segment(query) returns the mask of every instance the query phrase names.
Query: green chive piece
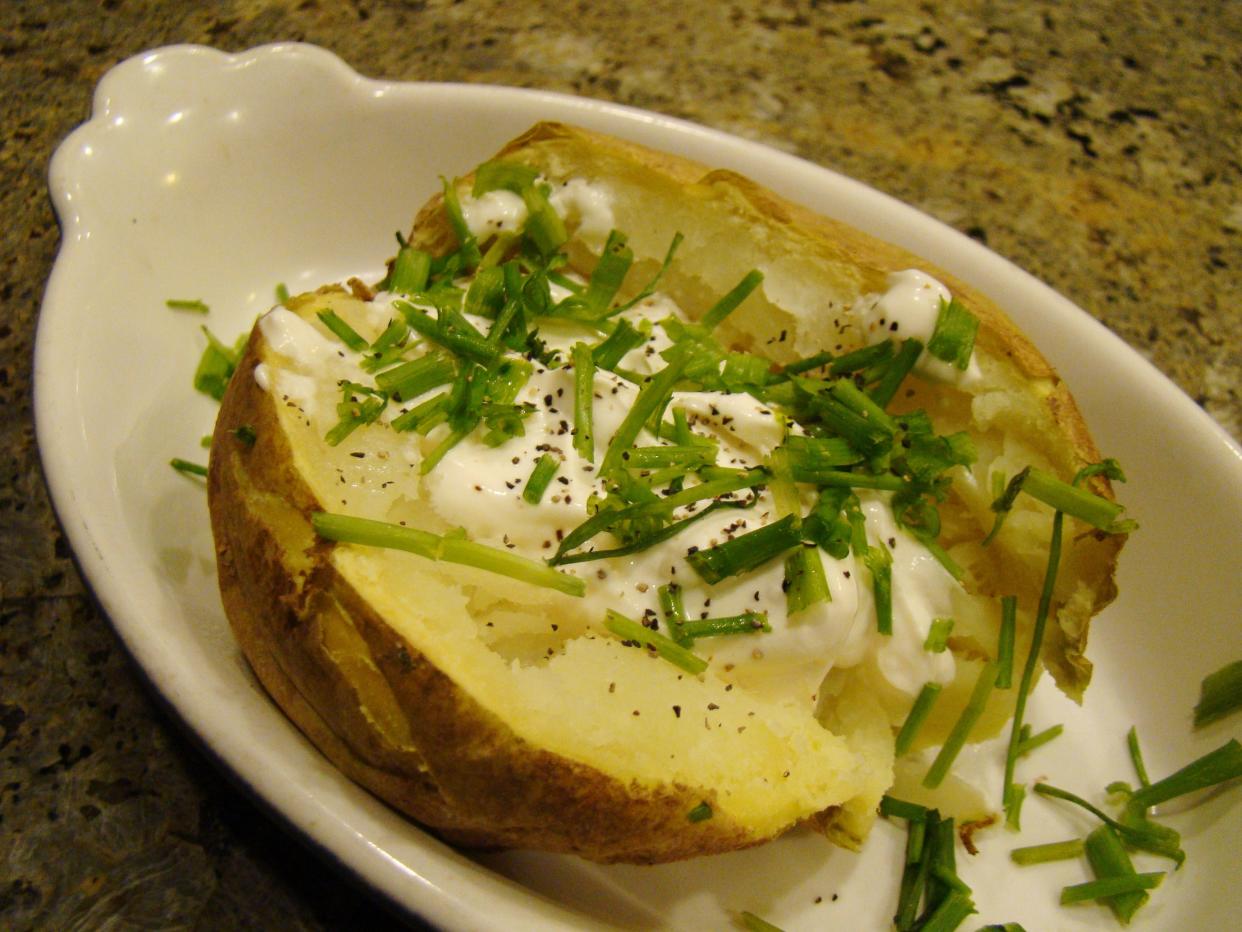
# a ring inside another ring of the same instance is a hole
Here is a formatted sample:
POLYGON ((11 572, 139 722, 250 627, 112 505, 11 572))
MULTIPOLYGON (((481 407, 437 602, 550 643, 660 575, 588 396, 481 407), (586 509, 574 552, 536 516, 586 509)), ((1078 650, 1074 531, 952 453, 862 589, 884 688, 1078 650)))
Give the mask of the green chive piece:
POLYGON ((942 299, 933 333, 927 344, 928 351, 937 358, 950 363, 964 372, 968 367, 979 325, 978 318, 954 298, 947 302, 942 299))
POLYGON ((1066 860, 1078 857, 1084 853, 1084 840, 1075 838, 1068 840, 1012 849, 1010 853, 1011 860, 1018 865, 1025 866, 1061 860, 1066 860))
POLYGON ((377 387, 400 401, 413 399, 432 389, 453 381, 455 369, 450 359, 438 353, 432 353, 401 364, 376 375, 375 379, 377 387))
POLYGON ((1020 485, 1022 491, 1060 511, 1080 519, 1097 528, 1111 533, 1129 530, 1134 526, 1128 522, 1118 522, 1118 518, 1124 510, 1123 506, 1087 490, 1069 484, 1042 470, 1031 468, 1020 485))
POLYGON ((625 235, 615 230, 611 230, 600 257, 591 275, 585 293, 566 300, 580 302, 593 317, 607 316, 607 310, 619 290, 633 261, 633 252, 627 245, 625 235))
POLYGON ((881 541, 875 545, 868 547, 862 557, 864 564, 871 573, 877 618, 877 630, 882 635, 891 636, 893 623, 892 608, 892 558, 887 546, 881 541))
POLYGON ((970 897, 961 892, 954 889, 940 904, 935 911, 919 928, 921 932, 951 932, 956 929, 971 915, 977 911, 970 897))
POLYGON ((937 618, 932 621, 924 645, 924 649, 930 652, 937 653, 943 652, 947 647, 947 642, 954 626, 954 618, 937 618))
POLYGON ((205 435, 200 438, 200 447, 204 449, 210 449, 212 442, 212 435, 205 435))
POLYGON ((230 379, 235 369, 245 345, 244 338, 240 339, 235 347, 231 348, 222 343, 207 327, 203 326, 202 330, 208 342, 201 356, 193 378, 194 388, 218 401, 222 399, 230 379))
POLYGON ((832 353, 827 351, 822 351, 782 367, 781 372, 787 376, 798 375, 824 366, 833 361, 834 357, 832 353))
POLYGON ((782 932, 782 930, 777 926, 748 911, 743 911, 739 914, 745 928, 750 932, 782 932))
POLYGON ((683 354, 673 360, 643 386, 629 411, 611 440, 600 468, 601 472, 606 474, 621 467, 621 454, 631 447, 645 424, 663 411, 688 361, 688 356, 683 354))
POLYGON ((209 306, 201 300, 197 299, 169 299, 164 302, 168 309, 188 311, 196 313, 205 314, 209 313, 209 306))
POLYGON ((1220 747, 1197 759, 1169 776, 1137 789, 1126 806, 1129 811, 1141 811, 1185 794, 1208 788, 1222 782, 1242 776, 1242 745, 1235 739, 1231 739, 1220 747))
POLYGON ((558 469, 560 464, 557 458, 546 452, 540 457, 532 471, 522 492, 522 498, 531 505, 538 505, 558 469))
POLYGON ((1024 784, 1014 784, 1005 788, 1004 797, 1005 825, 1011 830, 1016 832, 1021 830, 1021 810, 1026 794, 1026 788, 1024 784))
POLYGON ((325 309, 317 312, 317 317, 330 330, 351 350, 355 352, 364 352, 368 346, 367 341, 360 335, 345 321, 331 309, 325 309))
POLYGON ((728 577, 746 573, 783 554, 802 543, 796 516, 788 515, 778 521, 724 542, 716 546, 689 554, 686 559, 693 570, 708 584, 715 584, 728 577))
MULTIPOLYGON (((630 555, 648 549, 676 536, 694 523, 721 508, 738 508, 751 507, 757 499, 748 502, 738 501, 716 501, 707 507, 687 517, 640 536, 629 543, 616 548, 580 552, 575 554, 557 554, 549 561, 549 565, 565 565, 630 555)), ((650 505, 643 503, 622 511, 602 515, 605 520, 611 520, 613 515, 629 512, 637 515, 650 505)), ((657 506, 663 504, 658 500, 652 504, 657 506)))
POLYGON ((658 598, 662 613, 671 635, 675 641, 685 647, 689 647, 692 642, 682 631, 686 618, 681 588, 677 583, 671 583, 658 587, 658 598))
POLYGON ((713 814, 712 807, 706 801, 702 801, 687 813, 687 819, 691 822, 700 822, 712 818, 713 814))
POLYGON ((422 433, 442 420, 449 397, 450 392, 444 391, 422 402, 395 418, 390 425, 394 431, 403 432, 412 430, 422 433))
POLYGON ((912 369, 923 349, 922 341, 912 338, 904 341, 899 351, 888 365, 880 379, 868 392, 873 401, 882 408, 887 407, 900 388, 905 378, 912 369))
POLYGON ((492 190, 507 190, 519 195, 534 183, 538 176, 538 169, 519 163, 501 160, 492 160, 481 164, 476 168, 472 192, 473 197, 478 198, 492 190))
POLYGON ((982 714, 995 683, 998 666, 994 660, 983 665, 980 671, 970 698, 923 781, 925 787, 933 789, 939 786, 947 774, 954 760, 960 752, 976 722, 982 714))
POLYGON ((772 631, 766 613, 752 612, 745 612, 737 615, 712 618, 686 620, 679 625, 680 633, 692 640, 708 637, 742 634, 768 633, 772 631))
POLYGON ((909 750, 942 690, 942 684, 930 682, 923 685, 895 739, 895 756, 900 757, 905 755, 909 750))
POLYGON ((1201 685, 1200 698, 1194 709, 1194 727, 1197 729, 1216 721, 1242 709, 1242 659, 1229 664, 1204 678, 1201 685))
POLYGON ((922 821, 909 821, 907 825, 907 837, 904 864, 899 889, 899 898, 893 924, 899 932, 906 932, 915 928, 919 905, 922 900, 930 867, 930 859, 924 858, 924 850, 929 828, 934 835, 939 822, 938 810, 928 809, 922 821))
POLYGON ((890 474, 872 475, 863 473, 803 466, 795 463, 791 465, 792 478, 796 481, 812 484, 822 487, 834 487, 872 489, 897 492, 905 490, 908 486, 907 482, 899 476, 890 474))
POLYGON ((885 340, 878 343, 861 347, 832 360, 829 366, 829 373, 833 376, 847 375, 868 369, 873 366, 883 363, 891 358, 893 353, 893 345, 891 340, 885 340))
POLYGON ((901 818, 910 821, 922 822, 926 820, 928 809, 922 805, 906 801, 886 794, 880 799, 879 812, 881 816, 901 818))
POLYGON ((290 293, 284 282, 278 282, 275 288, 275 295, 277 303, 282 305, 287 304, 290 298, 290 293))
POLYGON ((849 379, 839 379, 830 386, 829 394, 851 411, 871 423, 882 427, 891 433, 895 426, 893 419, 869 396, 863 392, 849 379))
POLYGON ((432 257, 427 253, 409 246, 403 246, 399 250, 386 285, 387 291, 409 295, 424 290, 427 286, 431 265, 432 257))
POLYGON ((184 474, 206 477, 208 474, 208 470, 206 466, 179 458, 174 457, 170 461, 170 466, 174 469, 184 474))
POLYGON ((1127 745, 1131 760, 1141 787, 1149 787, 1150 783, 1138 738, 1136 727, 1132 726, 1127 733, 1127 745))
MULTIPOLYGON (((1129 855, 1115 832, 1107 825, 1102 825, 1090 833, 1085 842, 1085 850, 1094 874, 1100 881, 1119 878, 1130 879, 1137 876, 1129 855)), ((1149 899, 1147 894, 1142 888, 1135 890, 1114 891, 1107 900, 1107 904, 1122 924, 1128 924, 1136 912, 1149 899)))
POLYGON ((1149 872, 1123 876, 1107 877, 1096 880, 1064 887, 1061 892, 1060 905, 1067 905, 1103 899, 1110 901, 1124 894, 1130 894, 1153 889, 1158 886, 1165 876, 1163 872, 1149 872))
POLYGON ((804 543, 786 557, 784 581, 788 616, 792 617, 821 602, 831 601, 831 595, 818 546, 804 543))
POLYGON ((574 414, 573 445, 579 456, 589 462, 594 463, 593 407, 595 363, 591 349, 586 343, 574 343, 571 353, 574 376, 574 414))
POLYGON ((458 355, 485 364, 492 364, 501 352, 477 332, 473 333, 447 327, 439 320, 431 317, 424 311, 405 301, 396 301, 393 306, 401 312, 407 323, 422 336, 431 341, 440 344, 458 355))
MULTIPOLYGON (((1063 725, 1057 724, 1035 735, 1023 737, 1020 741, 1017 748, 1017 754, 1019 758, 1023 757, 1062 734, 1063 725)), ((1025 729, 1029 733, 1029 727, 1025 729)))
POLYGON ((759 270, 755 269, 746 274, 740 282, 729 292, 718 301, 703 317, 699 323, 709 331, 713 329, 732 313, 763 281, 764 276, 759 270))
POLYGON ((1013 662, 1016 632, 1016 596, 1006 596, 1001 598, 1002 618, 998 643, 998 670, 996 687, 1000 689, 1009 689, 1012 685, 1013 662))
POLYGON ((1148 820, 1140 814, 1138 818, 1131 817, 1124 823, 1117 821, 1084 799, 1068 791, 1043 783, 1036 783, 1033 788, 1038 794, 1067 801, 1089 812, 1114 831, 1127 845, 1154 853, 1172 859, 1180 865, 1186 858, 1180 846, 1180 835, 1175 830, 1148 820))
POLYGON ((707 662, 673 640, 634 621, 612 610, 606 610, 605 627, 616 636, 626 641, 636 642, 646 648, 655 651, 659 656, 685 671, 695 675, 703 672, 708 666, 707 662))
POLYGON ((471 566, 580 598, 585 592, 584 580, 558 572, 540 562, 503 550, 453 536, 442 536, 429 532, 380 521, 324 512, 317 512, 312 515, 312 525, 318 535, 330 540, 405 551, 430 559, 471 566))
POLYGON ((643 470, 680 467, 684 470, 696 469, 716 463, 717 446, 713 444, 670 445, 635 447, 622 453, 622 459, 625 467, 643 470))

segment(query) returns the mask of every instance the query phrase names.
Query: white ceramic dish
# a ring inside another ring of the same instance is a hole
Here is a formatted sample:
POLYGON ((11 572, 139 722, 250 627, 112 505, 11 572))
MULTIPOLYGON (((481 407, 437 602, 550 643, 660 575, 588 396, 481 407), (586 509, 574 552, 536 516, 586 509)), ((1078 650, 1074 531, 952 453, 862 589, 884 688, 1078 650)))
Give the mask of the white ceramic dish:
MULTIPOLYGON (((772 149, 658 115, 554 94, 479 86, 386 83, 364 79, 326 51, 286 44, 229 56, 201 47, 172 47, 136 57, 111 70, 97 89, 91 120, 66 139, 51 163, 51 189, 64 237, 39 320, 35 375, 38 436, 56 508, 89 581, 133 656, 178 714, 243 781, 310 839, 403 908, 448 927, 581 928, 596 925, 728 927, 733 911, 749 909, 786 928, 886 928, 896 901, 900 833, 883 823, 861 857, 833 849, 816 837, 796 834, 760 849, 660 868, 598 867, 569 858, 523 853, 471 858, 442 845, 344 779, 292 728, 258 688, 230 635, 218 601, 204 496, 195 483, 167 468, 170 456, 197 457, 215 407, 188 387, 201 344, 197 317, 166 310, 166 297, 201 298, 213 308, 206 323, 230 340, 270 304, 277 281, 296 291, 351 274, 376 274, 393 241, 443 173, 470 166, 537 119, 569 120, 742 172, 793 198, 923 254, 999 298, 1072 384, 1104 451, 1123 460, 1132 481, 1121 493, 1143 526, 1123 554, 1120 599, 1097 624, 1092 643, 1098 676, 1082 711, 1042 688, 1032 702, 1034 723, 1066 722, 1066 734, 1020 770, 1027 780, 1043 774, 1093 797, 1112 779, 1131 779, 1123 745, 1126 728, 1138 724, 1154 774, 1165 774, 1239 731, 1229 722, 1192 736, 1188 719, 1201 676, 1242 653, 1235 595, 1242 572, 1242 452, 1199 409, 1134 352, 1063 298, 967 238, 871 189, 772 149)), ((962 859, 985 921, 1022 921, 1028 929, 1114 927, 1103 907, 1057 908, 1058 886, 1087 878, 1076 862, 1019 870, 1006 863, 1008 848, 1080 833, 1088 823, 1061 806, 1034 799, 1022 835, 981 834, 982 856, 962 859)), ((1235 839, 1242 833, 1242 794, 1232 793, 1175 817, 1189 852, 1188 868, 1169 878, 1138 919, 1138 928, 1209 927, 1212 917, 1242 914, 1235 839)))

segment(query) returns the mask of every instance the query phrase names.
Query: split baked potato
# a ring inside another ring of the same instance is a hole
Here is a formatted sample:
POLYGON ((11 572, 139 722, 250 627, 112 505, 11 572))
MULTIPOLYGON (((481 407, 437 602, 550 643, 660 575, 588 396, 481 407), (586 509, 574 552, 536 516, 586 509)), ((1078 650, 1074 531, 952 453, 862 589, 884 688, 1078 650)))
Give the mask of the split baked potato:
MULTIPOLYGON (((588 596, 450 560, 444 541, 477 541, 535 565, 560 552, 563 534, 532 549, 511 545, 528 521, 510 500, 462 517, 446 506, 470 479, 461 465, 424 466, 448 446, 490 455, 518 443, 531 406, 509 396, 501 416, 448 443, 455 421, 402 432, 393 421, 423 400, 389 392, 382 417, 363 414, 374 394, 376 369, 357 368, 387 338, 390 367, 437 352, 460 384, 467 359, 426 322, 447 320, 454 300, 499 318, 510 303, 532 316, 517 294, 541 261, 550 281, 532 299, 550 318, 528 320, 503 355, 572 380, 571 345, 555 356, 537 334, 582 323, 602 255, 631 254, 608 308, 642 299, 649 283, 690 321, 712 317, 713 328, 667 328, 735 359, 765 361, 747 400, 791 392, 787 367, 826 350, 833 359, 886 339, 892 324, 875 308, 902 270, 922 269, 978 320, 969 367, 915 368, 886 407, 892 417, 925 411, 939 436, 968 432, 974 456, 944 472, 933 543, 960 572, 939 701, 918 736, 922 746, 942 742, 966 702, 981 664, 996 655, 1000 595, 1018 596, 1017 657, 1025 657, 1047 564, 1051 509, 1022 495, 990 544, 996 476, 1011 478, 1029 465, 1067 481, 1099 455, 1068 390, 1038 351, 986 296, 902 250, 797 206, 734 174, 562 124, 540 124, 506 146, 485 171, 502 167, 490 208, 469 174, 421 209, 385 283, 332 286, 293 298, 257 323, 224 398, 212 444, 208 493, 224 604, 238 641, 263 686, 310 740, 348 776, 451 842, 469 846, 534 847, 603 861, 660 862, 759 844, 801 824, 813 824, 847 847, 861 843, 894 776, 893 738, 918 691, 881 663, 885 635, 850 629, 860 647, 851 656, 803 657, 790 675, 762 676, 763 631, 719 638, 755 644, 729 654, 697 639, 688 649, 712 661, 698 673, 608 626, 594 591, 613 562, 562 563, 555 572, 581 582, 588 596), (364 519, 424 533, 411 552, 331 539, 322 514, 364 519), (441 276, 441 296, 396 295, 403 260, 428 255, 441 276), (477 266, 517 268, 500 293, 469 295, 477 266), (729 312, 717 303, 752 269, 763 279, 729 312), (560 323, 548 293, 579 297, 577 317, 560 323), (533 246, 536 218, 553 225, 533 246)), ((1069 521, 1041 661, 1066 693, 1077 699, 1091 676, 1085 653, 1089 621, 1114 596, 1113 571, 1123 537, 1069 521)), ((974 736, 995 733, 1012 713, 1014 691, 995 690, 974 736)), ((598 348, 617 326, 597 302, 574 341, 598 348)), ((559 441, 542 444, 566 463, 578 428, 565 397, 559 441)), ((606 509, 615 491, 603 470, 580 518, 606 509)), ((705 417, 688 421, 692 445, 726 444, 705 417)), ((596 423, 595 464, 608 460, 617 428, 596 423)), ((753 485, 727 502, 779 514, 753 485)), ((647 373, 623 372, 633 399, 658 377, 659 361, 647 373)), ((779 486, 771 449, 753 450, 747 469, 766 469, 779 486)), ((533 462, 507 478, 515 502, 533 462)), ((825 433, 789 418, 785 436, 825 433)), ((834 581, 874 582, 859 564, 834 581)), ((639 427, 650 445, 686 446, 650 434, 651 419, 639 427)), ((671 575, 635 584, 651 599, 671 575)), ((650 339, 661 327, 650 315, 635 328, 650 339)), ((589 546, 614 546, 626 536, 615 529, 589 546)), ((812 502, 813 490, 794 480, 796 502, 812 502)), ((1111 500, 1107 479, 1096 476, 1089 488, 1111 500)), ((653 612, 644 630, 674 631, 653 612)), ((714 474, 675 477, 679 489, 714 474)), ((923 637, 932 618, 909 620, 923 637)), ((494 371, 498 358, 484 356, 479 371, 494 371)), ((902 529, 901 547, 921 546, 902 529)))

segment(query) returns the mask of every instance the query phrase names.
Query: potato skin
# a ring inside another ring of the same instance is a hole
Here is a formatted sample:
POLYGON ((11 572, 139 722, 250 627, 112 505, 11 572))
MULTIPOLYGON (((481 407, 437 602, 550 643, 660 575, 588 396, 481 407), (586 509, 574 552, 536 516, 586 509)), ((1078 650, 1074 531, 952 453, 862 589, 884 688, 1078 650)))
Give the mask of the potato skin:
MULTIPOLYGON (((452 843, 475 847, 527 847, 575 854, 600 862, 656 863, 746 847, 769 840, 722 815, 692 824, 685 814, 712 795, 699 787, 630 784, 524 741, 402 638, 332 564, 332 544, 316 538, 309 520, 313 512, 326 510, 298 470, 277 413, 278 398, 258 386, 252 372, 263 359, 263 341, 257 326, 223 401, 213 438, 208 489, 222 598, 232 629, 259 681, 296 725, 343 773, 452 843), (249 445, 233 433, 242 424, 253 429, 255 440, 249 445)), ((951 277, 903 251, 787 202, 738 176, 571 127, 541 123, 501 151, 509 156, 549 146, 588 147, 641 165, 678 184, 726 188, 756 222, 796 232, 871 270, 921 267, 945 282, 982 318, 980 346, 1006 357, 1031 378, 1050 380, 1046 406, 1061 435, 1062 472, 1099 458, 1072 397, 1041 355, 989 300, 951 277)), ((1079 693, 1091 670, 1082 655, 1089 618, 1113 597, 1112 572, 1121 539, 1100 535, 1076 545, 1094 549, 1082 559, 1093 597, 1049 631, 1056 648, 1045 652, 1055 677, 1072 694, 1079 693)), ((423 248, 440 251, 455 245, 437 196, 420 212, 410 239, 423 248)), ((1096 481, 1096 491, 1111 496, 1106 481, 1096 481)))

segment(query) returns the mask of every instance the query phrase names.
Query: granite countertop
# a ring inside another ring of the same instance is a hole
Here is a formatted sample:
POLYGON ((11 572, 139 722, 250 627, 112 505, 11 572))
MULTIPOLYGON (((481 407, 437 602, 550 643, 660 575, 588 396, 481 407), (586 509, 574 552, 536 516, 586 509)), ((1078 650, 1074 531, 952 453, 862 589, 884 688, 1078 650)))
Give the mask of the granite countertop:
POLYGON ((39 303, 59 239, 44 181, 55 145, 88 114, 94 84, 109 67, 142 49, 184 41, 237 50, 276 40, 304 40, 330 48, 364 74, 393 79, 486 82, 565 91, 657 110, 775 145, 878 187, 965 231, 1069 296, 1151 360, 1235 436, 1242 434, 1242 164, 1242 4, 1058 3, 1047 0, 904 3, 875 0, 755 4, 689 0, 647 4, 581 3, 566 17, 533 0, 386 3, 379 0, 232 0, 190 5, 168 0, 8 0, 0 10, 0 149, 5 181, 0 193, 4 266, 0 274, 0 783, 0 926, 17 929, 140 925, 206 928, 324 928, 395 923, 384 910, 286 834, 213 767, 145 689, 80 579, 48 501, 40 473, 31 417, 31 354, 39 303))

